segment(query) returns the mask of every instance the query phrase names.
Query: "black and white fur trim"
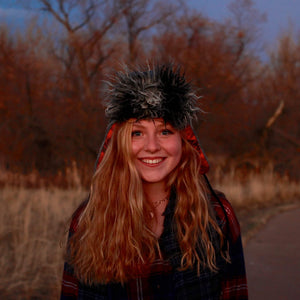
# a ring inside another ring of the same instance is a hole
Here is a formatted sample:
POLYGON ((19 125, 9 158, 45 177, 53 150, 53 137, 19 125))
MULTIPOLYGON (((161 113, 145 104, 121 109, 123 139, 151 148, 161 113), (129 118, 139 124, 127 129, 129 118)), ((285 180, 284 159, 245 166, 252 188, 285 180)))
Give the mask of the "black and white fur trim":
POLYGON ((171 64, 165 65, 155 65, 152 70, 149 66, 144 69, 129 70, 128 68, 123 72, 118 72, 111 82, 109 82, 109 88, 106 103, 106 115, 110 123, 123 122, 132 118, 143 119, 152 118, 163 118, 166 122, 170 122, 176 129, 182 129, 191 124, 196 112, 200 109, 196 106, 198 98, 192 89, 191 84, 187 82, 179 67, 175 67, 171 64))

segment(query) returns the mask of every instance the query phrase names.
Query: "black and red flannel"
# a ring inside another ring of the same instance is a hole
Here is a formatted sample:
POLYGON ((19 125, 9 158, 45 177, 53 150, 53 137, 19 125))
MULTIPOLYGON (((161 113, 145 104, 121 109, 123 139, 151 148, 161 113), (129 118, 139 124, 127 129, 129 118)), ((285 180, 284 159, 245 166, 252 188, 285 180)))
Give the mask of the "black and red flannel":
MULTIPOLYGON (((248 299, 247 284, 246 279, 244 259, 239 224, 231 206, 222 194, 218 194, 219 202, 212 195, 211 199, 218 223, 228 239, 230 263, 226 262, 221 255, 217 255, 217 264, 219 268, 218 272, 213 272, 205 268, 201 269, 199 277, 196 268, 179 271, 181 259, 181 254, 180 250, 173 227, 173 220, 175 201, 176 197, 172 196, 164 214, 165 214, 164 230, 159 240, 160 247, 163 254, 163 260, 158 260, 153 263, 150 274, 135 279, 128 282, 123 285, 115 283, 104 285, 87 286, 79 282, 73 274, 73 268, 67 263, 65 263, 61 295, 61 300, 73 299, 116 300, 156 300, 161 299, 165 300, 169 299, 188 300, 200 299, 211 300, 219 299, 228 300, 240 299, 238 300, 248 299)), ((74 216, 70 229, 70 236, 74 233, 79 216, 84 206, 82 206, 74 216)), ((216 246, 217 254, 219 248, 216 246)))

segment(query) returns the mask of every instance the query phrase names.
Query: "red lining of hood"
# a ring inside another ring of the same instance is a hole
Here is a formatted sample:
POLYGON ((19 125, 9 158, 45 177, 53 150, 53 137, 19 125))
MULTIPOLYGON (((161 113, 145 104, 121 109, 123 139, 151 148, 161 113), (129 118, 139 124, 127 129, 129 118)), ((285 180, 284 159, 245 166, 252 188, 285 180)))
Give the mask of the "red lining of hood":
POLYGON ((200 172, 200 174, 204 174, 208 172, 209 170, 209 164, 207 159, 205 155, 193 130, 191 126, 189 126, 184 129, 184 130, 186 137, 186 138, 191 145, 196 149, 199 154, 201 163, 200 172))
MULTIPOLYGON (((199 155, 201 162, 200 174, 204 174, 208 172, 209 168, 209 164, 206 158, 204 153, 201 148, 198 140, 191 126, 187 126, 184 130, 186 138, 191 145, 196 149, 199 154, 199 155)), ((101 162, 103 158, 109 142, 112 136, 113 131, 115 127, 114 123, 108 130, 105 139, 104 143, 103 143, 101 148, 97 159, 96 168, 98 168, 98 167, 101 162)))

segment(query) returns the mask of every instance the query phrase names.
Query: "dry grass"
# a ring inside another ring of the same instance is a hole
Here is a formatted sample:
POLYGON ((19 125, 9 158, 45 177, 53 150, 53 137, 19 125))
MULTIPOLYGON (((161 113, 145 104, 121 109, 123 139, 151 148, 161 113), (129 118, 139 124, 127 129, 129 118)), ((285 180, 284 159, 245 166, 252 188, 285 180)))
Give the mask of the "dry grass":
POLYGON ((0 299, 58 299, 62 273, 62 261, 63 253, 65 246, 60 244, 65 241, 66 237, 67 222, 72 212, 81 200, 85 198, 87 193, 80 189, 75 190, 41 189, 27 189, 11 187, 4 187, 0 192, 0 299))
POLYGON ((253 170, 246 172, 237 171, 233 166, 227 174, 222 172, 221 168, 217 169, 213 177, 214 187, 224 192, 236 211, 241 227, 243 236, 244 244, 255 234, 258 229, 268 221, 271 217, 280 212, 287 209, 291 209, 300 205, 300 186, 299 182, 294 181, 285 176, 280 176, 274 172, 273 164, 270 164, 261 171, 253 170))
MULTIPOLYGON (((66 190, 55 188, 38 188, 32 189, 24 188, 19 183, 17 187, 6 185, 0 189, 0 299, 57 299, 59 296, 63 263, 63 253, 65 246, 60 243, 66 240, 67 221, 75 208, 88 194, 83 188, 70 188, 66 190)), ((225 174, 220 169, 215 173, 212 181, 214 187, 223 191, 234 206, 239 218, 243 231, 246 236, 269 216, 281 207, 295 202, 299 203, 300 195, 300 187, 298 183, 292 182, 286 177, 280 178, 273 171, 272 167, 270 167, 259 173, 253 172, 241 177, 235 170, 225 174)))
POLYGON ((46 175, 42 176, 37 170, 32 170, 29 174, 24 174, 13 172, 8 170, 0 169, 0 187, 11 186, 23 188, 44 188, 59 187, 63 189, 71 189, 83 186, 89 186, 92 174, 88 171, 84 169, 82 170, 79 169, 75 161, 73 161, 71 165, 63 170, 58 172, 54 175, 46 175))
POLYGON ((263 171, 259 172, 254 171, 250 172, 245 176, 241 177, 241 174, 236 172, 234 168, 231 168, 230 172, 225 174, 218 168, 214 175, 214 187, 224 192, 229 200, 235 207, 237 209, 249 209, 267 207, 275 205, 294 202, 300 197, 300 187, 299 182, 292 181, 286 176, 280 176, 274 172, 272 165, 270 163, 263 171))

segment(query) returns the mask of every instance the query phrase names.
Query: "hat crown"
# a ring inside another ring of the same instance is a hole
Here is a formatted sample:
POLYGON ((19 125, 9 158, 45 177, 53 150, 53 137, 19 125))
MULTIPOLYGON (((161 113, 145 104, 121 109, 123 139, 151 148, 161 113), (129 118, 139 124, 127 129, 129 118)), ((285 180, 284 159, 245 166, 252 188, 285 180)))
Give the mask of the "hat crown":
POLYGON ((153 69, 141 70, 127 70, 124 72, 118 72, 113 81, 109 83, 110 88, 107 98, 107 102, 106 115, 110 122, 123 122, 132 118, 140 119, 155 118, 163 118, 166 122, 170 122, 175 128, 182 129, 188 126, 192 121, 198 108, 197 103, 198 98, 193 91, 190 83, 186 82, 184 75, 180 71, 179 67, 175 68, 172 64, 168 65, 156 65, 153 69))

